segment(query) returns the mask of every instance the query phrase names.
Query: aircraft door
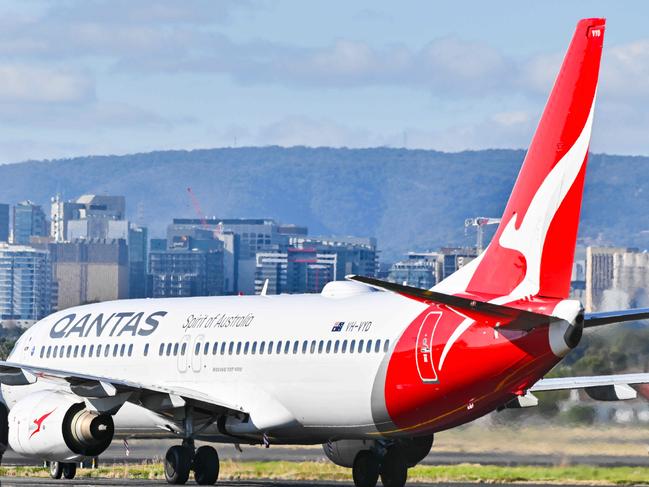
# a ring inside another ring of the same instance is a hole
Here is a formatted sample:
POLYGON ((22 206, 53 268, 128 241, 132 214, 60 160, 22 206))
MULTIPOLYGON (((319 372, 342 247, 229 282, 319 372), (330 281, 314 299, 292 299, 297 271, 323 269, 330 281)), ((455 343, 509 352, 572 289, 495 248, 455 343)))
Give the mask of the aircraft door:
POLYGON ((191 367, 194 373, 200 372, 202 364, 202 357, 205 335, 198 335, 195 339, 189 351, 191 359, 191 367))
POLYGON ((432 352, 434 332, 442 314, 439 312, 430 312, 422 322, 417 338, 416 349, 416 365, 422 382, 427 383, 438 383, 438 376, 434 365, 432 352))
POLYGON ((191 340, 189 335, 184 335, 181 341, 178 354, 177 366, 179 373, 186 373, 188 368, 188 358, 193 351, 191 348, 191 340))

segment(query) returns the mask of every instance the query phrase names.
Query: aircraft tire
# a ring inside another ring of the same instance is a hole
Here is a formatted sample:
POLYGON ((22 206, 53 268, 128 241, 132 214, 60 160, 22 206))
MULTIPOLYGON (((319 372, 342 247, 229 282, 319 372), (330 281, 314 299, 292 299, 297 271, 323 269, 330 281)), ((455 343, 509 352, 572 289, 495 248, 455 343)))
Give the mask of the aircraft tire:
POLYGON ((57 479, 57 480, 61 478, 63 472, 62 465, 60 462, 52 461, 50 462, 49 463, 49 473, 51 478, 53 479, 57 479))
POLYGON ((201 446, 196 451, 193 464, 195 482, 199 485, 211 485, 215 484, 218 478, 220 467, 218 453, 212 446, 201 446))
POLYGON ((62 471, 62 474, 64 478, 69 480, 73 479, 76 475, 77 466, 76 463, 63 463, 61 467, 62 471))
POLYGON ((190 449, 179 445, 174 445, 167 450, 164 464, 165 478, 169 484, 178 485, 182 485, 186 483, 189 477, 190 471, 192 464, 192 453, 190 449))
POLYGON ((353 480, 355 487, 375 487, 379 477, 380 467, 378 459, 373 453, 368 450, 362 450, 355 457, 352 469, 353 480))
POLYGON ((381 481, 384 487, 404 487, 406 483, 408 470, 407 462, 405 456, 398 449, 392 448, 388 450, 388 451, 383 460, 380 473, 381 481))

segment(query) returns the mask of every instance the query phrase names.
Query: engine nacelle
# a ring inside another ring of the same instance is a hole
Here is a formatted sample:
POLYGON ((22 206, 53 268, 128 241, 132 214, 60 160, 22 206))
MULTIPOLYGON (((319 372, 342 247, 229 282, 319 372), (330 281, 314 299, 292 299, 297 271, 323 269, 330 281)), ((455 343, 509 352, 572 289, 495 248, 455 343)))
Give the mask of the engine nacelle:
POLYGON ((377 440, 341 440, 333 441, 323 444, 323 449, 327 457, 335 464, 344 467, 351 468, 358 453, 363 450, 371 450, 382 456, 387 451, 385 447, 399 449, 404 456, 409 467, 413 467, 426 457, 432 448, 433 440, 432 434, 431 436, 412 438, 400 438, 391 442, 385 442, 377 440))
POLYGON ((13 450, 22 455, 50 461, 71 462, 98 455, 110 445, 114 434, 114 425, 112 416, 89 411, 77 397, 69 393, 49 391, 41 391, 28 395, 16 403, 9 412, 9 444, 13 450))

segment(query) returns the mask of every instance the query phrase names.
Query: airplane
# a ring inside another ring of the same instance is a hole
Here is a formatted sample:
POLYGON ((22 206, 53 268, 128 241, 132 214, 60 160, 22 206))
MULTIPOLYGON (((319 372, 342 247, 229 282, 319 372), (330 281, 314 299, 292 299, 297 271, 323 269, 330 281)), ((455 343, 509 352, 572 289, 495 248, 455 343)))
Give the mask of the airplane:
POLYGON ((568 298, 606 20, 597 18, 580 20, 493 240, 481 255, 429 290, 353 275, 346 281, 328 283, 320 294, 304 295, 204 297, 115 301, 85 305, 57 312, 36 323, 21 336, 7 361, 0 363, 0 380, 5 408, 0 408, 0 439, 21 455, 50 462, 52 477, 73 478, 78 461, 99 455, 120 435, 179 438, 179 443, 168 449, 163 463, 168 484, 186 484, 192 471, 198 485, 215 484, 219 471, 218 452, 210 445, 195 448, 195 440, 239 444, 321 444, 332 462, 351 469, 356 487, 374 487, 380 479, 384 487, 404 487, 409 469, 421 461, 431 449, 435 433, 464 424, 501 408, 534 405, 534 392, 580 388, 599 399, 628 399, 630 386, 649 382, 648 374, 543 379, 546 374, 579 344, 584 328, 649 318, 649 308, 586 314, 580 302, 568 298))

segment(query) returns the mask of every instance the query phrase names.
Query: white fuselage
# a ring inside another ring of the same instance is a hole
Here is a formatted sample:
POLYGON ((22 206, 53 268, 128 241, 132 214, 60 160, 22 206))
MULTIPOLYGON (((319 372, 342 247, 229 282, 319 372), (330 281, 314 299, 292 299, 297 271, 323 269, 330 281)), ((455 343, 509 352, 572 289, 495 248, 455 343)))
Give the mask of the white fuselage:
MULTIPOLYGON (((359 437, 377 432, 373 411, 385 409, 380 370, 387 362, 393 347, 406 327, 427 306, 392 293, 372 292, 353 283, 336 283, 320 295, 247 296, 128 300, 86 305, 58 312, 37 323, 22 336, 8 361, 167 388, 182 397, 182 391, 193 391, 229 408, 250 413, 250 424, 244 427, 232 426, 232 430, 248 434, 271 430, 276 442, 315 442, 334 437, 359 437)), ((152 413, 127 403, 115 417, 117 433, 150 434, 156 431, 178 431, 178 424, 168 417, 152 413)), ((34 389, 53 388, 51 383, 38 381, 31 386, 2 386, 3 396, 9 407, 34 389)), ((215 424, 203 431, 203 437, 220 436, 215 424)))

